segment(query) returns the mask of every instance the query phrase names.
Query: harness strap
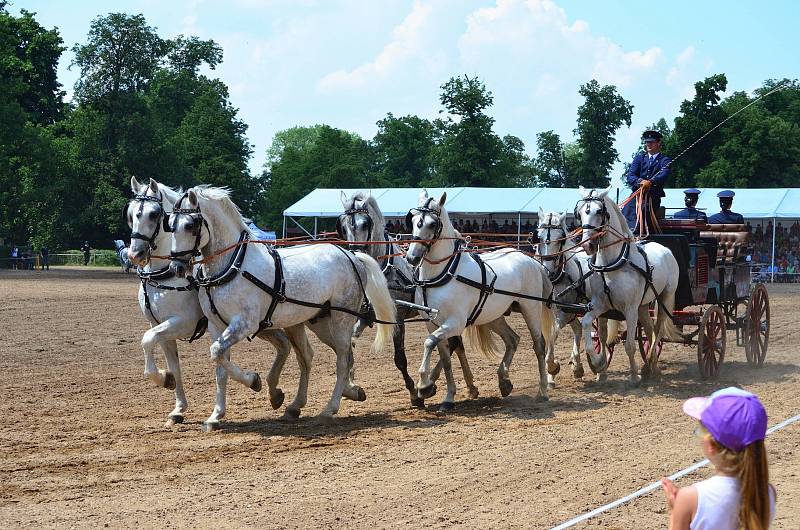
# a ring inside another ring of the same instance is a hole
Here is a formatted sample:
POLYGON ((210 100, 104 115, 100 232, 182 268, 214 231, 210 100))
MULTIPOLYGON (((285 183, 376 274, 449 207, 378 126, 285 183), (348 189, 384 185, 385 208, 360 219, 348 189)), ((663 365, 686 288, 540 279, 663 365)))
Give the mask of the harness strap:
POLYGON ((429 280, 419 280, 417 277, 413 278, 413 283, 422 288, 423 300, 423 304, 427 307, 427 289, 438 287, 445 285, 455 276, 461 257, 461 251, 462 240, 455 240, 454 245, 454 253, 450 258, 448 264, 439 275, 429 280))

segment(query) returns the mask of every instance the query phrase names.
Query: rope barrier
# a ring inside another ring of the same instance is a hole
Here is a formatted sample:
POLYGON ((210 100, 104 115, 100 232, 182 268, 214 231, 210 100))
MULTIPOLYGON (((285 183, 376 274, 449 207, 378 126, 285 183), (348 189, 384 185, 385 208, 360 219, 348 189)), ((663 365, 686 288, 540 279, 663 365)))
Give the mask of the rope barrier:
MULTIPOLYGON (((661 481, 656 481, 632 493, 610 503, 606 504, 554 527, 550 530, 563 530, 569 528, 609 510, 610 510, 657 489, 661 486, 661 481)), ((710 462, 707 458, 669 476, 668 478, 674 481, 699 469, 705 466, 710 462)), ((800 421, 800 414, 785 420, 767 430, 767 435, 780 430, 796 422, 800 421)))

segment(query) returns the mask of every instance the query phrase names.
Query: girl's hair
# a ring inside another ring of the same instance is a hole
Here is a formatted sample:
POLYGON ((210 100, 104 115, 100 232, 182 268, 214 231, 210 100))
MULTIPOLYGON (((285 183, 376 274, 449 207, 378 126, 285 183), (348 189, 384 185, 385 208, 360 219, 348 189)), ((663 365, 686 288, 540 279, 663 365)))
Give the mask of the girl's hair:
POLYGON ((703 428, 704 436, 714 447, 720 456, 722 471, 736 476, 739 480, 740 489, 739 526, 741 530, 766 530, 769 526, 771 516, 768 465, 764 441, 760 440, 752 443, 737 452, 725 447, 715 440, 711 434, 703 428))

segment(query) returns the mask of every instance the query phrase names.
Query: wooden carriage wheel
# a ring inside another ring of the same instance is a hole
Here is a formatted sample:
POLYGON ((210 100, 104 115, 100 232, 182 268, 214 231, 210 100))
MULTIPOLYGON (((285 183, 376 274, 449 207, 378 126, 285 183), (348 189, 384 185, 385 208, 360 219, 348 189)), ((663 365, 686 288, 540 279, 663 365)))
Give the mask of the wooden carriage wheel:
MULTIPOLYGON (((596 318, 592 323, 592 327, 591 336, 595 354, 598 355, 602 352, 599 330, 598 321, 596 318)), ((606 366, 610 366, 610 362, 613 357, 614 348, 615 344, 609 345, 606 346, 606 366)))
POLYGON ((726 325, 724 312, 720 307, 715 305, 708 308, 704 313, 700 323, 697 348, 700 373, 703 379, 713 378, 717 376, 724 358, 726 345, 726 325))
POLYGON ((761 367, 766 356, 769 339, 770 308, 767 290, 763 284, 757 284, 752 288, 746 311, 744 324, 745 344, 745 352, 748 363, 752 366, 761 367))

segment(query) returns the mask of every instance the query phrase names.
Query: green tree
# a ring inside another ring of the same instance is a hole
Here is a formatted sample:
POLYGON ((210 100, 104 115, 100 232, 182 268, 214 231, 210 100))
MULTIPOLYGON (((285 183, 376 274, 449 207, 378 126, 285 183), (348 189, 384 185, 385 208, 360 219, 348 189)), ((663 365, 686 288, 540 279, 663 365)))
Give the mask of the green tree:
POLYGON ((673 131, 664 143, 664 150, 675 157, 691 146, 693 146, 672 164, 670 177, 671 185, 678 187, 685 187, 697 185, 696 178, 700 170, 712 161, 712 148, 721 141, 721 133, 720 129, 708 133, 725 119, 726 113, 720 106, 720 93, 727 89, 727 77, 723 74, 717 74, 695 83, 695 97, 690 101, 685 99, 680 106, 680 114, 675 118, 673 131))
POLYGON ((436 131, 434 125, 428 120, 414 116, 394 117, 390 112, 387 117, 377 122, 378 131, 371 143, 374 159, 374 168, 375 178, 384 185, 402 187, 418 187, 424 182, 428 182, 432 175, 436 131))
POLYGON ((579 181, 585 186, 604 187, 608 185, 608 175, 614 163, 620 159, 614 145, 616 131, 623 125, 631 126, 633 106, 619 94, 613 85, 602 86, 594 79, 586 84, 581 86, 579 92, 586 100, 578 109, 578 125, 575 131, 582 150, 582 155, 578 170, 579 181))
POLYGON ((493 132, 494 119, 484 112, 493 104, 493 96, 479 79, 466 76, 452 78, 441 87, 442 91, 440 101, 447 116, 445 120, 436 120, 441 137, 435 158, 435 174, 431 183, 446 186, 483 186, 500 187, 512 185, 518 168, 510 168, 507 157, 508 151, 500 137, 493 132))

